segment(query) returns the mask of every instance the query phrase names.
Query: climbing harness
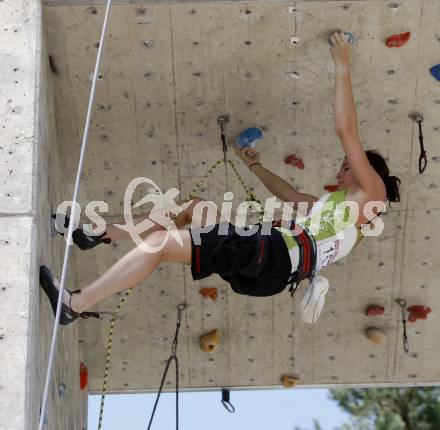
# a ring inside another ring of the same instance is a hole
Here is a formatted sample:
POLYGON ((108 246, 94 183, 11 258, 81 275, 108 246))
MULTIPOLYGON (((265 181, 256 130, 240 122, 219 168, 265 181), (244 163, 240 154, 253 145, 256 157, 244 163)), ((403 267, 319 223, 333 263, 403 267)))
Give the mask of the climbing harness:
MULTIPOLYGON (((43 430, 45 423, 49 388, 51 382, 53 363, 57 342, 62 303, 65 287, 66 278, 71 246, 72 245, 73 223, 71 223, 68 230, 61 277, 58 301, 55 318, 48 364, 43 395, 43 399, 40 413, 38 430, 43 430)), ((89 102, 85 124, 79 161, 75 184, 74 193, 72 200, 72 211, 71 213, 72 219, 76 219, 77 203, 80 185, 80 180, 83 168, 85 153, 87 147, 90 124, 96 91, 96 87, 102 55, 105 40, 105 36, 107 32, 112 0, 108 0, 100 41, 92 83, 92 87, 89 102)))
POLYGON ((403 349, 406 354, 410 353, 409 352, 409 344, 408 340, 406 322, 407 324, 406 313, 406 307, 407 303, 405 299, 398 299, 396 300, 397 304, 401 307, 401 312, 403 328, 403 349))
POLYGON ((221 402, 226 410, 231 413, 234 413, 235 411, 235 407, 231 404, 230 399, 230 390, 225 388, 223 388, 222 391, 222 398, 221 402))
MULTIPOLYGON (((290 230, 295 230, 299 228, 300 232, 292 235, 298 246, 299 252, 299 261, 298 266, 300 269, 292 273, 291 274, 287 282, 287 286, 290 286, 289 291, 292 297, 296 291, 301 281, 307 278, 311 284, 315 275, 317 258, 317 247, 316 242, 312 234, 308 231, 306 227, 300 225, 292 221, 289 227, 290 230)), ((273 223, 273 226, 281 226, 281 221, 273 223)))
POLYGON ((172 346, 172 352, 166 364, 157 396, 155 402, 148 426, 147 430, 150 430, 154 417, 156 410, 169 368, 173 359, 175 361, 176 371, 176 430, 178 430, 179 426, 179 368, 177 355, 178 339, 182 316, 184 311, 186 307, 186 304, 181 304, 177 306, 178 314, 175 334, 172 346))

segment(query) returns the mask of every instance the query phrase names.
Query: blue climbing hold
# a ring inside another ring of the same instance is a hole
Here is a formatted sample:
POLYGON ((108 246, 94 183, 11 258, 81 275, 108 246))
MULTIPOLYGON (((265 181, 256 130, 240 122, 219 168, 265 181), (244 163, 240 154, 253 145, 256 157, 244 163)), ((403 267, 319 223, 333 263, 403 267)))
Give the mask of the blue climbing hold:
MULTIPOLYGON (((357 38, 352 33, 348 32, 341 32, 346 35, 350 44, 355 45, 357 44, 357 38)), ((331 35, 329 35, 328 40, 328 44, 329 42, 330 46, 333 46, 330 39, 331 35)))
POLYGON ((436 80, 440 81, 440 64, 438 64, 430 69, 430 71, 432 75, 436 80))
POLYGON ((238 137, 236 141, 237 146, 243 149, 244 148, 248 147, 253 148, 255 147, 257 141, 262 138, 263 134, 261 130, 258 128, 249 128, 241 133, 238 137))

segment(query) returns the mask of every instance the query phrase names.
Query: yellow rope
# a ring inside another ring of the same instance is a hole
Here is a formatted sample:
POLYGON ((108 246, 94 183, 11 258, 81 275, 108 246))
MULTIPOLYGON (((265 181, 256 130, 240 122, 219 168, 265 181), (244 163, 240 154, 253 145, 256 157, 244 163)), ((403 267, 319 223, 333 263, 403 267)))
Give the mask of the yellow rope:
MULTIPOLYGON (((107 390, 107 383, 110 366, 112 345, 114 326, 120 309, 132 291, 130 287, 117 305, 113 314, 112 321, 111 319, 105 362, 105 368, 103 380, 100 408, 100 412, 98 426, 98 430, 102 430, 102 422, 104 410, 105 398, 107 390)), ((260 206, 260 220, 262 219, 263 213, 263 208, 261 202, 252 192, 247 186, 235 165, 231 160, 228 160, 228 164, 232 167, 234 173, 243 187, 247 198, 251 201, 257 202, 260 206)), ((190 200, 196 196, 196 192, 200 190, 204 182, 220 164, 224 163, 224 159, 221 159, 212 164, 208 169, 206 174, 198 181, 186 201, 190 200)))
POLYGON ((108 375, 110 366, 112 345, 113 334, 115 322, 117 318, 120 309, 133 289, 131 287, 125 294, 117 305, 113 314, 112 320, 111 320, 105 361, 105 368, 103 381, 101 398, 100 407, 100 412, 98 426, 98 430, 101 430, 102 426, 102 422, 104 410, 105 396, 106 396, 108 375))

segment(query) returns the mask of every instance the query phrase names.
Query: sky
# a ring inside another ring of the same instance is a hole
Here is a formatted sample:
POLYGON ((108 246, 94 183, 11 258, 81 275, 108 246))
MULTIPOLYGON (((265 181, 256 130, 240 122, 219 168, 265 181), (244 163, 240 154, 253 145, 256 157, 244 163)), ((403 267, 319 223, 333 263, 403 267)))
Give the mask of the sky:
MULTIPOLYGON (((323 430, 332 430, 336 426, 348 421, 348 415, 339 410, 335 402, 331 401, 327 390, 294 388, 296 389, 239 391, 231 391, 231 402, 237 411, 233 414, 227 412, 221 403, 221 392, 184 392, 179 395, 179 430, 280 430, 294 430, 296 425, 305 430, 313 430, 313 417, 319 421, 323 430)), ((106 395, 102 430, 138 430, 147 428, 156 394, 106 395)), ((161 396, 151 430, 175 430, 175 394, 166 393, 161 396)), ((89 395, 88 430, 97 429, 100 395, 89 395)))

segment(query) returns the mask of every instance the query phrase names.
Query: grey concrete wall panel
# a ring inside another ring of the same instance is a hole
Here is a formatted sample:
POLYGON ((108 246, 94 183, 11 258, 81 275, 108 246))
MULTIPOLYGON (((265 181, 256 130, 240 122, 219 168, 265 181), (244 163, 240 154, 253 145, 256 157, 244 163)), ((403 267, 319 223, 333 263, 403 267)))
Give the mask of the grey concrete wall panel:
MULTIPOLYGON (((437 150, 439 85, 429 74, 429 68, 440 59, 439 30, 440 6, 438 2, 418 0, 399 3, 399 8, 383 1, 325 2, 210 2, 186 4, 116 4, 113 9, 98 89, 80 200, 83 205, 91 200, 105 200, 109 203, 108 221, 123 217, 123 194, 128 183, 136 176, 148 176, 164 189, 174 186, 188 193, 213 162, 222 158, 218 115, 228 113, 232 120, 226 129, 229 141, 244 127, 257 125, 264 129, 265 137, 259 145, 265 165, 308 193, 322 195, 324 183, 332 183, 343 154, 333 126, 334 71, 325 36, 337 27, 356 33, 360 40, 353 52, 353 86, 358 110, 360 135, 366 148, 378 148, 390 162, 392 173, 402 179, 402 200, 384 214, 385 231, 379 238, 367 239, 350 256, 326 270, 331 286, 324 311, 317 325, 301 324, 296 312, 303 290, 292 300, 286 292, 273 298, 259 299, 237 296, 216 276, 194 284, 188 267, 165 265, 133 292, 121 311, 123 318, 117 322, 112 348, 109 389, 115 391, 154 390, 158 385, 174 332, 177 303, 188 302, 180 339, 181 381, 184 388, 246 387, 277 386, 282 373, 297 372, 303 385, 320 386, 347 384, 438 383, 435 319, 409 325, 411 354, 402 353, 400 310, 394 299, 405 296, 410 304, 425 304, 437 309, 440 298, 435 289, 439 271, 434 255, 439 226, 437 150), (417 128, 407 115, 415 109, 425 114, 424 133, 430 162, 424 175, 417 174, 418 147, 417 128), (217 327, 222 333, 222 342, 216 354, 206 355, 199 350, 198 336, 217 327), (405 48, 389 49, 383 45, 387 36, 407 30, 413 34, 405 48), (375 346, 362 334, 368 325, 376 325, 387 333, 386 341, 375 346), (298 172, 282 163, 285 156, 293 152, 301 154, 307 169, 298 172), (216 304, 202 300, 198 291, 202 286, 219 287, 220 296, 216 304), (386 306, 384 317, 368 318, 363 313, 372 302, 386 306), (290 42, 293 36, 300 38, 296 46, 290 42)), ((64 181, 64 197, 72 187, 104 8, 100 5, 53 1, 45 10, 50 53, 57 71, 53 77, 60 158, 64 181)), ((79 288, 96 278, 134 245, 128 242, 114 244, 83 253, 75 248, 72 281, 79 288)), ((97 320, 80 323, 81 355, 90 369, 91 390, 101 390, 108 325, 97 320)), ((231 169, 219 166, 205 184, 202 195, 220 203, 227 188, 234 191, 236 203, 245 196, 231 169)), ((262 199, 270 195, 241 164, 240 173, 262 199)), ((122 296, 113 297, 100 305, 99 310, 112 310, 122 296)), ((133 201, 143 195, 140 189, 133 201)), ((165 387, 172 387, 172 377, 165 387)))
MULTIPOLYGON (((5 1, 0 4, 0 20, 2 24, 1 54, 2 66, 1 103, 3 107, 0 148, 2 168, 0 172, 1 189, 0 210, 0 255, 3 269, 0 278, 0 341, 2 352, 0 359, 0 428, 7 430, 35 429, 38 422, 50 340, 53 324, 53 315, 45 297, 41 296, 38 284, 39 264, 47 264, 56 272, 60 270, 63 248, 61 240, 52 247, 50 232, 50 214, 54 204, 63 198, 63 177, 58 154, 52 84, 48 69, 48 53, 45 42, 40 1, 5 1)), ((84 429, 87 393, 79 390, 79 349, 77 343, 77 326, 61 332, 54 370, 54 383, 50 392, 50 407, 47 414, 47 429, 84 429), (66 385, 64 395, 59 397, 58 390, 61 383, 66 385)))

